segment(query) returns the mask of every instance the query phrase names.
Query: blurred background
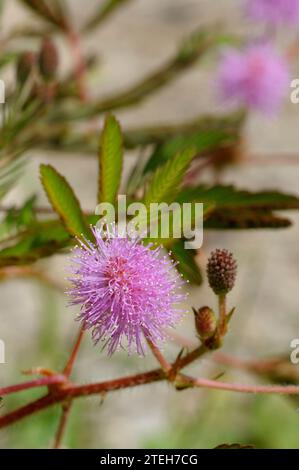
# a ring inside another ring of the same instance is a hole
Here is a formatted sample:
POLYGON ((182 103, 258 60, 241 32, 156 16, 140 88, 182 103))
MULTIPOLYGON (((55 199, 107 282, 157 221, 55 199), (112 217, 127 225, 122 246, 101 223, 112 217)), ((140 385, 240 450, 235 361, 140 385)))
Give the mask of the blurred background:
MULTIPOLYGON (((189 390, 178 392, 165 382, 142 387, 75 401, 63 445, 72 448, 212 448, 220 444, 236 442, 269 448, 299 448, 299 406, 295 399, 277 396, 250 396, 218 391, 189 390)), ((206 231, 200 258, 203 265, 211 249, 218 247, 229 248, 238 260, 239 269, 236 287, 229 296, 229 305, 238 307, 222 351, 243 359, 255 359, 290 354, 290 340, 299 337, 299 216, 294 212, 289 215, 294 223, 292 227, 280 230, 220 231, 206 231)), ((186 35, 202 25, 216 25, 231 33, 248 34, 253 28, 242 15, 241 0, 132 0, 83 41, 82 50, 99 55, 99 64, 90 78, 94 94, 104 97, 114 91, 124 89, 162 64, 176 51, 177 46, 186 35)), ((53 281, 52 287, 31 279, 6 280, 0 284, 0 337, 6 344, 6 363, 0 366, 0 385, 24 380, 21 371, 39 365, 59 370, 63 367, 78 329, 73 308, 66 307, 66 299, 62 291, 68 256, 58 255, 38 262, 53 281)), ((243 146, 247 158, 231 168, 226 168, 221 176, 222 181, 255 190, 276 188, 299 195, 299 107, 287 100, 280 115, 272 119, 251 115, 246 124, 243 146)), ((202 113, 224 111, 217 99, 214 74, 216 57, 196 65, 136 107, 115 113, 123 126, 181 123, 202 113)), ((40 150, 32 153, 24 174, 5 200, 5 204, 21 204, 26 197, 37 194, 41 205, 47 205, 38 177, 38 167, 41 162, 52 162, 73 185, 85 209, 95 209, 97 160, 91 156, 83 154, 70 155, 40 150)), ((156 365, 150 354, 145 358, 130 357, 124 352, 118 352, 111 358, 92 345, 90 336, 86 334, 75 371, 76 379, 82 383, 94 382, 148 369, 156 365)), ((51 445, 58 421, 60 408, 55 407, 0 432, 0 448, 42 448, 51 445)), ((192 373, 212 378, 223 372, 222 380, 256 383, 264 380, 242 370, 230 368, 207 357, 190 367, 192 373)), ((3 34, 13 26, 19 26, 35 18, 16 1, 10 0, 6 5, 1 27, 3 34)), ((216 299, 205 280, 203 286, 191 288, 188 306, 216 305, 216 299)), ((88 17, 100 0, 68 0, 73 17, 79 22, 88 17)), ((176 332, 192 343, 197 344, 191 312, 184 319, 176 332)), ((38 390, 8 397, 3 405, 11 407, 40 394, 38 390)), ((57 38, 63 69, 70 65, 69 50, 61 39, 57 38)), ((168 357, 174 358, 180 347, 175 338, 163 348, 168 357)), ((279 43, 282 50, 291 42, 295 32, 288 31, 281 34, 279 43)), ((127 151, 125 176, 133 165, 136 153, 127 151)), ((299 78, 299 60, 294 62, 293 78, 299 78)), ((207 170, 202 178, 210 182, 214 175, 207 170)), ((102 126, 102 116, 97 124, 102 126)))

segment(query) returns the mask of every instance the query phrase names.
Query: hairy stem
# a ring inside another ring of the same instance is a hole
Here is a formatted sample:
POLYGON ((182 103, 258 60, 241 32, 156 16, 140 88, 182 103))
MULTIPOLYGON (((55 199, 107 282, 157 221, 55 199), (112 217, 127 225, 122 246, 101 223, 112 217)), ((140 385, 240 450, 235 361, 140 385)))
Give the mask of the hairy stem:
POLYGON ((3 396, 34 388, 39 387, 62 384, 66 382, 65 376, 60 374, 56 374, 58 375, 54 375, 22 383, 16 384, 11 386, 0 388, 0 396, 3 396))
POLYGON ((64 369, 63 373, 65 377, 69 378, 72 372, 73 367, 78 354, 79 349, 83 338, 84 333, 84 329, 85 328, 81 327, 78 335, 72 350, 69 358, 64 369))
MULTIPOLYGON (((54 448, 59 448, 62 441, 68 418, 69 417, 72 405, 72 400, 70 399, 63 403, 62 408, 62 413, 59 422, 57 432, 55 438, 54 444, 54 448)), ((83 337, 84 331, 83 327, 81 327, 73 348, 71 352, 70 356, 64 369, 63 373, 66 378, 69 378, 72 372, 75 361, 77 357, 78 353, 83 337)))
POLYGON ((62 405, 62 412, 58 428, 56 433, 53 447, 54 449, 58 449, 61 445, 64 434, 66 427, 68 418, 71 410, 72 402, 73 401, 69 400, 62 405))
POLYGON ((221 339, 225 334, 227 330, 226 319, 226 295, 221 294, 221 295, 218 296, 219 314, 219 333, 221 339))
POLYGON ((250 385, 235 383, 235 384, 223 382, 202 378, 195 378, 183 375, 182 376, 186 385, 196 387, 235 392, 243 393, 266 394, 299 395, 299 386, 293 385, 288 386, 282 385, 250 385))
MULTIPOLYGON (((55 393, 51 393, 12 412, 0 417, 0 429, 14 423, 27 416, 29 416, 50 406, 71 399, 97 394, 110 392, 122 389, 146 384, 168 379, 165 374, 161 369, 156 369, 149 372, 134 375, 105 382, 83 385, 65 385, 58 389, 55 393)), ((180 386, 195 387, 237 392, 244 393, 278 394, 291 395, 299 395, 299 386, 292 385, 288 386, 276 385, 272 386, 262 385, 256 385, 234 384, 201 378, 195 378, 180 374, 180 386)), ((176 368, 182 368, 192 362, 193 358, 199 357, 199 349, 191 353, 177 362, 176 368)), ((175 367, 175 362, 172 366, 175 367)))
POLYGON ((172 367, 170 363, 168 362, 159 349, 151 340, 147 338, 147 342, 153 354, 157 360, 161 367, 161 368, 166 375, 169 373, 172 367))
POLYGON ((16 422, 23 418, 34 414, 55 404, 61 403, 70 398, 72 399, 86 396, 119 390, 125 388, 137 386, 161 380, 164 378, 164 373, 160 368, 149 372, 138 374, 105 382, 85 385, 68 385, 53 394, 48 394, 43 397, 17 409, 1 417, 0 418, 0 429, 16 422))
MULTIPOLYGON (((55 396, 50 394, 18 409, 4 416, 0 417, 0 428, 4 427, 15 422, 24 417, 29 416, 56 403, 60 403, 64 401, 68 398, 74 398, 93 394, 109 392, 123 388, 131 387, 165 379, 165 375, 162 369, 157 369, 152 371, 101 383, 78 386, 69 385, 65 386, 55 393, 55 396)), ((200 347, 180 358, 171 365, 177 371, 188 365, 202 355, 207 349, 203 346, 200 347)))

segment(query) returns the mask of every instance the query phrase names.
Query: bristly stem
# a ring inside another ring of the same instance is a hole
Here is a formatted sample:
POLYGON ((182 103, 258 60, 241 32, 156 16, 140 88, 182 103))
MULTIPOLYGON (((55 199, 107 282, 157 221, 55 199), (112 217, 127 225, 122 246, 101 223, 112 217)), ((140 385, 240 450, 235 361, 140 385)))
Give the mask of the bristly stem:
MULTIPOLYGON (((33 414, 55 404, 64 402, 68 399, 72 399, 101 393, 114 391, 125 388, 143 385, 167 379, 162 369, 157 369, 144 373, 105 382, 83 385, 69 385, 62 388, 54 394, 49 394, 12 412, 0 417, 0 429, 16 422, 25 417, 33 414)), ((245 393, 277 394, 292 395, 299 395, 299 386, 294 385, 286 386, 274 385, 274 386, 234 384, 216 381, 203 378, 194 378, 180 374, 180 384, 189 387, 195 387, 206 388, 245 393)))
POLYGON ((165 379, 165 375, 161 369, 156 369, 149 372, 138 374, 109 381, 85 385, 73 385, 65 386, 54 394, 48 394, 42 397, 0 417, 0 429, 19 421, 25 417, 30 416, 35 413, 47 408, 52 405, 65 402, 69 398, 73 399, 82 396, 82 397, 101 393, 114 391, 130 387, 142 385, 165 379))
POLYGON ((64 433, 66 428, 67 420, 69 416, 72 404, 72 400, 67 400, 62 406, 62 414, 60 418, 59 424, 55 437, 53 448, 55 449, 59 449, 61 445, 64 433))
POLYGON ((62 384, 66 382, 66 378, 63 374, 54 375, 21 383, 6 387, 0 388, 0 396, 3 396, 19 392, 38 387, 48 386, 62 384))
POLYGON ((218 296, 219 316, 219 333, 220 337, 223 337, 225 334, 227 330, 226 319, 226 296, 225 294, 221 294, 218 296))
MULTIPOLYGON (((62 408, 62 413, 60 418, 58 427, 54 443, 54 448, 56 449, 60 447, 63 438, 64 432, 66 428, 67 420, 70 414, 72 404, 72 400, 70 399, 63 403, 62 408)), ((83 338, 84 330, 83 326, 81 326, 80 330, 69 358, 63 372, 64 376, 68 379, 72 372, 75 361, 77 357, 80 346, 83 338)))
MULTIPOLYGON (((99 383, 79 385, 74 385, 69 383, 63 384, 53 393, 51 391, 46 395, 5 415, 0 417, 0 428, 3 428, 37 412, 47 408, 55 404, 67 402, 68 400, 91 395, 114 391, 130 387, 143 385, 167 379, 166 375, 162 369, 156 369, 148 372, 99 383)), ((233 384, 202 378, 193 378, 180 373, 180 384, 189 387, 194 387, 207 388, 245 393, 277 394, 294 395, 299 395, 299 386, 293 385, 287 386, 273 385, 275 386, 233 384)), ((206 350, 202 345, 200 347, 174 362, 171 366, 177 371, 188 365, 203 354, 206 350)), ((65 423, 62 424, 63 428, 65 428, 65 423)))
POLYGON ((153 354, 157 360, 161 367, 161 368, 166 375, 171 371, 172 367, 170 363, 168 362, 159 349, 149 338, 146 338, 148 344, 153 354))
POLYGON ((217 390, 237 392, 241 393, 266 394, 272 394, 295 395, 299 395, 299 386, 297 385, 250 385, 235 383, 231 383, 221 382, 216 380, 212 380, 203 378, 195 378, 184 375, 181 377, 186 381, 186 385, 195 387, 212 389, 217 390))
MULTIPOLYGON (((164 380, 166 376, 162 369, 156 369, 149 372, 134 375, 105 382, 80 386, 68 385, 56 392, 55 395, 49 394, 15 410, 1 417, 0 418, 0 429, 16 422, 23 418, 33 414, 55 404, 62 403, 69 398, 75 398, 79 396, 84 396, 106 392, 109 392, 121 389, 155 382, 156 381, 164 380)), ((203 354, 207 350, 203 345, 198 348, 185 355, 185 356, 177 359, 171 366, 177 371, 187 366, 203 354)), ((62 426, 60 422, 59 427, 62 426)), ((63 415, 61 419, 64 419, 63 415)))
POLYGON ((82 341, 84 333, 84 329, 85 328, 81 327, 78 335, 71 353, 69 358, 64 369, 63 373, 68 379, 70 375, 71 375, 74 364, 82 341))

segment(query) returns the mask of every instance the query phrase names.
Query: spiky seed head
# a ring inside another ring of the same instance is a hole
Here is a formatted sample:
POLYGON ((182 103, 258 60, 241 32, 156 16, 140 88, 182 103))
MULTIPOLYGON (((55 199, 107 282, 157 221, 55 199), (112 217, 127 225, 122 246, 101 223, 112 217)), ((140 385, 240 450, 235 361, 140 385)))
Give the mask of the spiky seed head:
POLYGON ((212 252, 208 260, 207 268, 207 272, 209 284, 213 291, 217 295, 227 294, 234 286, 236 278, 237 270, 237 263, 234 258, 232 253, 225 249, 217 249, 212 252))

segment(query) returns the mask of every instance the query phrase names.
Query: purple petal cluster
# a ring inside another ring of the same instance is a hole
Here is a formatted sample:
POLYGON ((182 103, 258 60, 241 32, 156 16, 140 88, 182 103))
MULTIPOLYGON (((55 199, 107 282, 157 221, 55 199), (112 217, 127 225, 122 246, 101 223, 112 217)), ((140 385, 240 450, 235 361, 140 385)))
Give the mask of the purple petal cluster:
POLYGON ((299 0, 246 0, 246 11, 248 15, 251 19, 261 21, 273 26, 284 25, 299 25, 299 0))
POLYGON ((168 255, 163 255, 161 249, 143 245, 139 239, 121 238, 117 236, 115 229, 105 236, 102 229, 93 228, 95 242, 82 242, 74 250, 71 269, 72 275, 70 279, 72 287, 68 292, 71 298, 71 304, 78 304, 82 307, 79 317, 85 329, 91 329, 94 342, 104 341, 110 355, 120 347, 127 347, 129 352, 136 351, 143 354, 146 337, 156 345, 158 341, 165 339, 165 329, 174 326, 180 318, 183 311, 179 309, 177 304, 186 298, 182 288, 184 284, 173 263, 168 255))
POLYGON ((288 65, 284 59, 268 44, 254 44, 243 50, 230 49, 225 52, 220 63, 217 82, 220 92, 221 98, 231 104, 259 111, 266 114, 271 115, 278 111, 288 91, 290 82, 289 77, 288 65))

